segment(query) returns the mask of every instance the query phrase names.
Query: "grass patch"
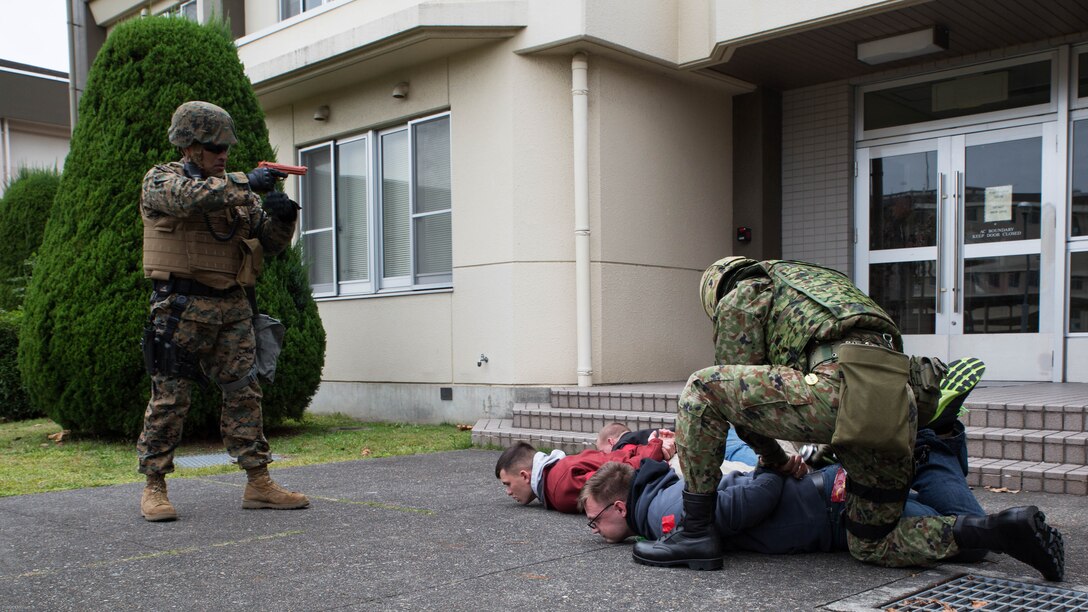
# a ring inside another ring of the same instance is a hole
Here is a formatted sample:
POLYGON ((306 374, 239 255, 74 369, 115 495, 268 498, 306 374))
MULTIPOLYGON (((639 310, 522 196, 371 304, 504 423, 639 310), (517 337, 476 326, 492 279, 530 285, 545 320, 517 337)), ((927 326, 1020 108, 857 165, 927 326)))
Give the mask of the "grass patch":
MULTIPOLYGON (((61 431, 61 427, 47 419, 0 423, 0 497, 143 481, 144 476, 138 473, 135 443, 64 436, 59 443, 48 437, 61 431)), ((273 470, 277 468, 399 455, 418 454, 470 448, 471 431, 463 431, 452 425, 422 425, 379 423, 364 423, 343 415, 318 415, 306 414, 300 421, 266 429, 273 454, 283 457, 270 466, 273 470)), ((179 456, 224 452, 219 440, 194 440, 184 442, 174 455, 179 456)), ((170 476, 183 478, 236 472, 238 468, 232 464, 193 469, 178 469, 170 476)))

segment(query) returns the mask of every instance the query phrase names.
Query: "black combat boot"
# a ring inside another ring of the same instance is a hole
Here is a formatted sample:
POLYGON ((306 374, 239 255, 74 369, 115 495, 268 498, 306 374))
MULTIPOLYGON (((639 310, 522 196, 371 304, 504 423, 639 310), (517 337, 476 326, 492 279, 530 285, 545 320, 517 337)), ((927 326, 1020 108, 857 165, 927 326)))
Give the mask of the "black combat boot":
POLYGON ((702 570, 720 570, 723 566, 723 550, 714 525, 714 514, 718 493, 697 494, 684 490, 683 495, 684 518, 681 523, 670 533, 656 541, 636 541, 633 552, 633 560, 641 564, 666 567, 685 565, 691 569, 702 570))
POLYGON ((953 535, 958 546, 965 549, 987 549, 1008 554, 1040 571, 1046 580, 1061 581, 1064 575, 1064 546, 1061 534, 1046 523, 1044 513, 1034 506, 1008 508, 1000 513, 984 516, 958 516, 953 529, 953 535))

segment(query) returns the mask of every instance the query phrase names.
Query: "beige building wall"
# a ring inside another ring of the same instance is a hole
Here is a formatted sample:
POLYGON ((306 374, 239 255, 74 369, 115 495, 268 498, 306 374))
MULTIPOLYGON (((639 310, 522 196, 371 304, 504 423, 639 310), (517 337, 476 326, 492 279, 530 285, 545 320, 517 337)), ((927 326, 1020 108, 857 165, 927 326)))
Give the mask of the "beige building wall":
POLYGON ((9 182, 17 177, 21 168, 35 168, 63 170, 64 163, 69 150, 70 133, 66 128, 13 120, 0 119, 0 158, 0 196, 9 182))
MULTIPOLYGON (((394 73, 268 112, 268 126, 281 160, 293 158, 297 148, 449 108, 452 112, 453 198, 453 292, 320 301, 319 308, 329 336, 324 380, 405 383, 520 385, 576 385, 571 68, 569 55, 518 55, 516 37, 394 73), (401 102, 388 95, 393 83, 409 81, 411 94, 401 102), (331 107, 327 122, 312 121, 313 110, 321 104, 331 107)), ((680 379, 712 360, 712 349, 696 289, 701 269, 729 246, 731 107, 729 94, 653 71, 590 55, 590 137, 595 383, 680 379)))
POLYGON ((600 172, 590 171, 596 182, 591 199, 596 204, 593 217, 594 301, 595 320, 594 369, 597 384, 684 379, 694 370, 714 362, 709 323, 700 305, 697 288, 701 272, 711 262, 730 253, 729 227, 732 217, 731 96, 707 86, 701 87, 655 71, 591 56, 590 104, 596 127, 591 133, 590 152, 600 172))

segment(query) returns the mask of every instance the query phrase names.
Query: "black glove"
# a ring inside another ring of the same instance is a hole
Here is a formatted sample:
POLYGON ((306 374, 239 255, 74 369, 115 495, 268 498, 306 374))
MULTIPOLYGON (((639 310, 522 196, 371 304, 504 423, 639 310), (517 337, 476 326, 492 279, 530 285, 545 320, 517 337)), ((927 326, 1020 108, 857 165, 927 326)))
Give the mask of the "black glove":
POLYGON ((203 180, 203 175, 201 167, 197 164, 191 161, 188 161, 182 164, 187 177, 197 180, 203 180))
POLYGON ((301 207, 282 192, 272 192, 264 197, 262 206, 268 214, 279 221, 287 223, 294 222, 297 217, 297 212, 301 207))
POLYGON ((276 181, 287 177, 288 175, 281 171, 265 167, 258 167, 247 173, 250 186, 253 191, 260 193, 265 193, 271 191, 275 188, 276 181))

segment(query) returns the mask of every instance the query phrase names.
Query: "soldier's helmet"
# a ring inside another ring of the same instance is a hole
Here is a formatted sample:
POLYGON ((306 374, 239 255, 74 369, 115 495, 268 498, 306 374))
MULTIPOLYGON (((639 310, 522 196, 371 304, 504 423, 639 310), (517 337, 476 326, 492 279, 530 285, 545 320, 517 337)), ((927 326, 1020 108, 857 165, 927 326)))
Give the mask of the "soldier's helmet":
POLYGON ((232 118, 224 109, 211 103, 200 101, 190 101, 179 106, 174 113, 168 135, 172 145, 179 147, 187 147, 194 143, 205 143, 231 146, 237 142, 232 118))
POLYGON ((723 281, 730 278, 732 274, 759 262, 742 256, 731 256, 717 260, 704 271, 700 284, 700 296, 704 309, 708 316, 713 319, 716 306, 721 297, 720 291, 723 287, 723 281))

